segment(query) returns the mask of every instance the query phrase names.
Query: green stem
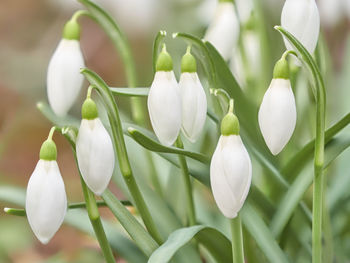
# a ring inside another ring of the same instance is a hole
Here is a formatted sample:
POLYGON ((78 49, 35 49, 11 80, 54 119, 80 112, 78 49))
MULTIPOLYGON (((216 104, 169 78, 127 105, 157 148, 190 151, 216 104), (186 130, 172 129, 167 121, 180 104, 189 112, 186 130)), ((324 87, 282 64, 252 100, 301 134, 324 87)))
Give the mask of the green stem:
POLYGON ((280 26, 276 26, 275 28, 288 38, 288 39, 294 46, 300 54, 303 60, 304 60, 311 71, 315 84, 316 116, 316 134, 315 143, 314 166, 314 178, 313 201, 312 235, 312 263, 322 263, 322 205, 324 196, 323 185, 324 175, 323 171, 324 161, 325 128, 326 93, 323 79, 316 63, 309 52, 305 48, 296 38, 280 26))
POLYGON ((237 217, 230 220, 231 224, 232 242, 232 247, 233 263, 244 263, 244 257, 243 242, 242 227, 240 215, 238 213, 237 217))
POLYGON ((160 244, 162 243, 162 239, 155 225, 148 208, 136 183, 129 160, 126 147, 118 108, 110 89, 104 81, 95 73, 87 69, 83 69, 82 72, 90 83, 96 87, 96 89, 101 97, 108 112, 108 116, 111 127, 112 133, 112 137, 116 150, 119 163, 119 167, 122 175, 134 200, 137 209, 138 209, 147 229, 154 239, 160 244))
MULTIPOLYGON (((187 205, 188 215, 189 225, 192 226, 196 224, 195 206, 194 205, 193 194, 190 176, 185 156, 184 156, 180 154, 178 156, 185 186, 185 192, 187 201, 187 205)), ((175 142, 176 147, 183 149, 183 144, 181 139, 180 136, 177 139, 176 144, 175 142)))
POLYGON ((86 10, 79 10, 75 12, 72 16, 71 20, 73 21, 77 21, 79 17, 84 15, 89 17, 92 18, 92 17, 91 13, 86 10))
POLYGON ((94 195, 91 191, 86 185, 84 181, 81 176, 81 183, 88 213, 89 218, 95 232, 98 241, 102 250, 102 252, 104 256, 107 263, 114 263, 115 261, 113 254, 105 233, 103 227, 98 209, 94 195))

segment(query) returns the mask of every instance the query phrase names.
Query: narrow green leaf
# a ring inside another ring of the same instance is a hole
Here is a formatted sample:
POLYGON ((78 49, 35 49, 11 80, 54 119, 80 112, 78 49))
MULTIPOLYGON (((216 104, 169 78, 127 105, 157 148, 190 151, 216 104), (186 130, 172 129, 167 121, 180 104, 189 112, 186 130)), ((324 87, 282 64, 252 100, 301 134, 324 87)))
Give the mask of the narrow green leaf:
POLYGON ((128 88, 110 87, 111 92, 116 95, 121 96, 141 97, 147 97, 149 92, 149 88, 147 87, 128 88))
POLYGON ((205 164, 207 164, 210 162, 210 158, 202 154, 174 147, 168 147, 163 145, 159 143, 153 139, 147 136, 133 127, 128 127, 128 131, 134 140, 147 149, 155 152, 172 153, 177 154, 181 154, 191 158, 199 161, 205 164))
POLYGON ((158 247, 157 243, 153 240, 147 232, 130 213, 112 193, 108 189, 103 192, 102 197, 112 212, 132 238, 141 250, 149 257, 152 253, 158 247))
MULTIPOLYGON (((286 226, 294 211, 294 210, 302 198, 307 189, 310 187, 313 181, 313 173, 307 173, 305 174, 300 174, 295 180, 281 200, 275 213, 270 225, 273 235, 277 237, 281 234, 285 226, 286 226)), ((350 135, 338 135, 330 140, 327 144, 325 148, 325 163, 324 168, 327 168, 332 162, 335 159, 346 149, 350 146, 350 135)), ((307 161, 308 165, 312 159, 310 156, 307 161)))
POLYGON ((117 24, 111 16, 96 4, 89 0, 77 0, 80 2, 86 7, 96 21, 103 29, 112 41, 115 47, 119 52, 125 66, 126 74, 129 86, 132 87, 136 87, 136 75, 134 61, 132 57, 132 53, 130 49, 130 45, 129 45, 125 35, 120 29, 117 24))
POLYGON ((36 104, 38 110, 49 120, 56 125, 60 127, 66 126, 70 126, 79 127, 80 121, 78 119, 71 116, 61 117, 58 116, 53 112, 51 108, 47 103, 43 102, 38 102, 37 105, 36 104))
POLYGON ((242 221, 246 229, 251 235, 255 240, 257 244, 268 259, 270 263, 288 263, 288 261, 282 250, 279 246, 266 225, 259 215, 255 210, 253 206, 248 203, 246 203, 243 208, 241 212, 242 217, 242 221))
MULTIPOLYGON (((127 238, 117 231, 114 225, 107 221, 103 221, 103 224, 106 230, 107 236, 111 244, 112 249, 118 253, 122 257, 131 263, 142 263, 147 261, 145 255, 127 238)), ((65 217, 64 223, 73 227, 93 237, 95 236, 94 232, 88 217, 86 211, 79 209, 72 210, 68 210, 68 211, 65 217)), ((16 205, 20 207, 24 207, 25 203, 25 189, 19 187, 9 186, 0 186, 0 201, 16 205)))
POLYGON ((164 39, 166 35, 166 31, 162 30, 160 30, 157 34, 154 41, 153 48, 153 73, 157 72, 156 71, 156 63, 157 59, 161 44, 164 39))
MULTIPOLYGON (((315 141, 314 139, 308 143, 296 154, 291 158, 281 171, 285 178, 291 180, 301 171, 308 161, 312 156, 314 151, 315 141)), ((350 122, 350 113, 349 113, 336 123, 325 132, 325 145, 336 135, 347 126, 350 122)))
POLYGON ((194 238, 201 244, 208 249, 214 258, 219 262, 232 262, 231 244, 227 237, 217 230, 213 228, 201 225, 193 226, 192 227, 182 228, 175 231, 168 237, 167 241, 156 250, 154 252, 149 259, 148 263, 164 263, 169 262, 176 252, 189 242, 194 238))

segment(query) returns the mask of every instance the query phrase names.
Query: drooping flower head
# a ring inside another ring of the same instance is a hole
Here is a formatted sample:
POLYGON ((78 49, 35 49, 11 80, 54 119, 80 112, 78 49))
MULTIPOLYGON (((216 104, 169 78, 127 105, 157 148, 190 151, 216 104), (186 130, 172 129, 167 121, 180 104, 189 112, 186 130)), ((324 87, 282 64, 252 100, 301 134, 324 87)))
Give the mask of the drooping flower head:
POLYGON ((83 104, 82 109, 82 119, 76 143, 76 150, 79 169, 86 184, 96 195, 101 195, 107 187, 113 174, 115 163, 115 157, 112 140, 109 134, 98 117, 97 107, 94 101, 88 97, 83 104))
POLYGON ((217 205, 222 213, 229 218, 235 218, 242 207, 248 194, 250 188, 252 175, 252 167, 249 155, 243 143, 239 134, 239 123, 237 118, 233 113, 233 102, 231 100, 229 113, 223 118, 221 126, 221 135, 219 139, 218 144, 212 158, 210 166, 210 178, 213 195, 217 205))
POLYGON ((166 50, 165 44, 157 59, 155 76, 149 92, 147 104, 150 118, 153 129, 157 137, 162 144, 169 146, 173 144, 178 136, 181 126, 182 121, 181 114, 182 111, 181 106, 181 98, 178 85, 173 70, 172 58, 166 50))
MULTIPOLYGON (((281 18, 281 25, 299 40, 312 55, 316 47, 318 39, 320 27, 320 19, 318 9, 315 0, 286 0, 286 1, 283 7, 281 18)), ((285 44, 288 50, 293 50, 292 45, 284 38, 285 44)))
POLYGON ((210 24, 204 37, 204 39, 212 43, 225 60, 229 59, 238 40, 240 28, 239 21, 235 11, 235 8, 232 0, 221 0, 218 4, 213 21, 210 24))
POLYGON ((206 95, 197 74, 196 61, 192 54, 190 52, 190 46, 186 53, 183 57, 181 63, 181 73, 179 84, 182 102, 182 132, 191 142, 195 142, 199 136, 202 130, 205 123, 207 111, 207 104, 206 95))
POLYGON ((49 63, 47 74, 47 92, 50 105, 57 116, 65 116, 76 100, 80 92, 83 82, 83 77, 80 73, 80 69, 84 67, 84 59, 80 47, 80 27, 76 20, 73 19, 68 21, 64 27, 62 40, 59 43, 49 63))
POLYGON ((26 205, 25 205, 28 221, 35 235, 43 244, 47 244, 61 226, 65 216, 67 208, 67 201, 64 183, 62 179, 60 171, 56 161, 57 155, 57 151, 56 146, 52 139, 52 135, 51 131, 49 137, 42 145, 40 151, 40 158, 28 182, 26 194, 26 205))
POLYGON ((296 106, 294 96, 289 78, 289 68, 288 63, 284 57, 276 63, 274 70, 274 75, 270 85, 264 96, 260 107, 258 116, 260 129, 266 143, 272 154, 277 155, 286 146, 294 131, 296 123, 296 106))

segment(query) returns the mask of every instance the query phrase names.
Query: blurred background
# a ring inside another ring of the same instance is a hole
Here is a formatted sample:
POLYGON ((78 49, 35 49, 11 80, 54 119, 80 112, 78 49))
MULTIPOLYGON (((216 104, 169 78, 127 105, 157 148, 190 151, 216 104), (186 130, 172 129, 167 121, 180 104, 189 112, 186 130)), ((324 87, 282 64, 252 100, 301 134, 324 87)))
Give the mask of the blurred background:
MULTIPOLYGON (((83 7, 73 0, 1 0, 0 9, 0 185, 12 185, 25 187, 38 159, 39 149, 50 128, 50 124, 35 107, 38 101, 47 101, 46 90, 46 72, 48 63, 60 39, 63 26, 73 13, 83 7)), ((166 30, 169 36, 166 41, 177 68, 185 48, 185 44, 178 40, 171 40, 171 33, 176 32, 184 32, 203 37, 206 28, 214 15, 216 0, 95 0, 113 15, 121 28, 127 35, 131 45, 138 72, 138 84, 142 87, 150 86, 152 79, 152 46, 154 38, 159 30, 166 30)), ((63 226, 50 243, 46 246, 41 245, 34 237, 25 219, 7 215, 2 212, 7 203, 0 203, 0 262, 102 262, 97 242, 90 237, 68 226, 63 226)), ((349 40, 350 24, 350 11, 340 4, 341 0, 319 0, 318 4, 321 16, 321 42, 325 61, 323 70, 326 77, 328 98, 328 120, 335 120, 350 112, 350 44, 349 40)), ((122 63, 112 44, 99 26, 84 16, 80 19, 82 26, 81 46, 88 67, 97 72, 111 86, 126 86, 122 63)), ((255 10, 256 4, 260 6, 260 15, 263 19, 268 45, 265 49, 265 67, 257 67, 250 77, 244 76, 240 81, 239 70, 241 65, 232 65, 236 68, 235 75, 243 86, 263 86, 258 93, 263 94, 271 78, 273 64, 283 52, 283 42, 279 34, 273 30, 273 26, 279 23, 283 0, 256 0, 252 11, 244 7, 239 11, 243 19, 255 10), (265 71, 265 78, 256 78, 260 71, 265 71)), ((58 146, 58 162, 64 179, 69 200, 74 201, 83 201, 77 170, 69 145, 59 134, 54 137, 58 146)), ((338 159, 340 170, 350 176, 350 169, 344 164, 350 157, 348 152, 338 159)), ((71 111, 72 115, 79 116, 81 103, 87 89, 87 82, 79 100, 71 111)), ((124 100, 119 102, 125 114, 129 114, 128 100, 124 100)), ((300 145, 311 137, 310 133, 300 140, 300 145)), ((109 212, 102 209, 103 216, 110 217, 109 212)), ((343 183, 339 187, 349 186, 349 178, 347 184, 343 183)), ((257 104, 261 101, 262 95, 257 98, 257 104)), ((255 57, 262 55, 258 52, 255 57)), ((327 126, 333 122, 328 121, 327 126)))

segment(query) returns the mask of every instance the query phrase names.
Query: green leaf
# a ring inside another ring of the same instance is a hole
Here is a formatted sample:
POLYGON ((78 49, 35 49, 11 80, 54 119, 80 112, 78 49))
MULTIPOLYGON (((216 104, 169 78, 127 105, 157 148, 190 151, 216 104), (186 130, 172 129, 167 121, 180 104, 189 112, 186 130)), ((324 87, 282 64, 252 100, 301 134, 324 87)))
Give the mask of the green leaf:
POLYGON ((257 244, 268 259, 270 263, 288 263, 288 260, 272 235, 269 229, 259 215, 255 210, 253 206, 248 203, 246 203, 241 211, 242 221, 244 225, 246 230, 250 233, 255 240, 257 244))
POLYGON ((125 229, 129 234, 141 250, 149 257, 152 253, 158 247, 157 243, 153 240, 147 232, 138 222, 132 215, 116 197, 107 189, 103 193, 102 197, 105 201, 107 205, 118 220, 125 229))
POLYGON ((49 120, 56 125, 60 127, 66 126, 70 126, 79 127, 80 123, 80 120, 71 116, 61 117, 57 116, 52 110, 51 108, 47 103, 43 102, 38 102, 37 105, 36 104, 38 110, 49 120))
POLYGON ((196 226, 188 227, 179 229, 175 231, 168 237, 167 241, 156 250, 154 252, 149 259, 148 263, 164 263, 169 262, 176 252, 182 247, 189 242, 194 238, 207 249, 218 262, 232 262, 231 242, 221 233, 217 230, 213 228, 201 225, 196 226))
POLYGON ((125 67, 127 80, 130 87, 136 87, 136 75, 134 61, 132 57, 132 53, 126 37, 112 17, 110 15, 97 5, 89 0, 79 0, 88 10, 96 21, 103 29, 112 41, 115 47, 118 51, 123 61, 125 67))
MULTIPOLYGON (((107 236, 111 244, 112 249, 118 253, 125 259, 129 262, 133 263, 137 263, 146 262, 146 258, 142 252, 127 238, 117 231, 114 225, 107 221, 103 221, 103 224, 106 230, 107 236)), ((68 210, 68 211, 65 217, 64 223, 73 227, 93 237, 94 237, 94 232, 88 217, 86 211, 79 209, 72 210, 68 210)), ((9 186, 0 186, 0 200, 3 202, 10 203, 16 205, 20 207, 24 207, 25 203, 25 189, 17 187, 9 186)))
POLYGON ((154 41, 153 48, 153 73, 157 72, 156 71, 156 64, 160 48, 161 44, 164 39, 166 35, 166 31, 160 30, 157 34, 154 41))
MULTIPOLYGON (((281 171, 285 178, 292 180, 303 168, 307 163, 312 156, 314 152, 315 140, 312 140, 303 147, 298 153, 294 155, 282 169, 281 171)), ((350 122, 350 113, 349 113, 331 127, 325 132, 325 145, 337 134, 347 126, 350 122)))
MULTIPOLYGON (((305 173, 298 176, 288 190, 279 203, 278 207, 270 224, 273 235, 277 237, 281 234, 284 228, 293 214, 294 210, 302 198, 307 189, 310 187, 313 181, 313 173, 305 173)), ((327 144, 325 148, 325 163, 324 168, 327 168, 332 162, 335 159, 346 149, 350 146, 350 135, 338 135, 330 140, 327 144)), ((307 163, 310 163, 311 159, 311 155, 307 160, 307 163)))
POLYGON ((202 154, 174 147, 168 147, 163 145, 159 143, 153 139, 147 136, 133 127, 128 127, 128 131, 134 140, 147 149, 155 152, 172 153, 177 154, 181 154, 191 158, 199 161, 205 164, 209 164, 210 160, 210 158, 202 154))
POLYGON ((147 97, 149 92, 149 88, 147 87, 128 88, 122 88, 114 87, 110 87, 111 92, 116 95, 120 96, 124 96, 141 97, 147 97))

